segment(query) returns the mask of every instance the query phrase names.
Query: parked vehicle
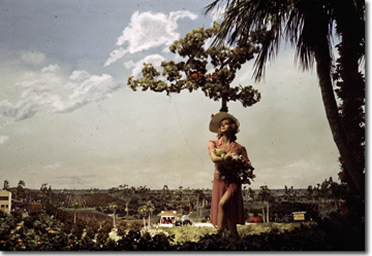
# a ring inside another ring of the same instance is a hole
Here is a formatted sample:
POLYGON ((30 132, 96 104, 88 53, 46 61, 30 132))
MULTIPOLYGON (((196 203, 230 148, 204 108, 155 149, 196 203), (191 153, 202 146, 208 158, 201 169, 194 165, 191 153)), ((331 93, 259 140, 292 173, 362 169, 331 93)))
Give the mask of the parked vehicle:
POLYGON ((184 227, 186 225, 192 225, 192 223, 190 219, 185 219, 183 222, 184 227))
POLYGON ((263 222, 263 219, 260 217, 251 217, 249 220, 249 222, 254 223, 258 223, 263 222))

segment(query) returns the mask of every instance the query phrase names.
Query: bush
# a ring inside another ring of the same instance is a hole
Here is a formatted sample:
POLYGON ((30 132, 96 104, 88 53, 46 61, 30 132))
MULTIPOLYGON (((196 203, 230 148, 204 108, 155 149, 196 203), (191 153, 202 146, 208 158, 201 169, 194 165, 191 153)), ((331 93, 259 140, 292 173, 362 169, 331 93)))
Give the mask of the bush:
POLYGON ((235 243, 228 234, 218 235, 215 228, 207 227, 194 227, 190 226, 184 227, 167 228, 156 230, 144 231, 139 223, 134 222, 131 226, 124 222, 119 223, 117 230, 120 237, 118 241, 114 241, 108 237, 112 229, 112 220, 105 221, 100 229, 96 221, 87 223, 81 222, 73 224, 62 219, 56 219, 52 216, 46 214, 28 217, 23 219, 20 214, 8 215, 0 212, 0 250, 5 251, 121 251, 159 251, 163 250, 176 251, 288 251, 360 251, 365 250, 365 235, 364 222, 352 215, 343 215, 335 213, 327 218, 311 224, 294 223, 290 224, 258 224, 237 227, 242 239, 235 243))

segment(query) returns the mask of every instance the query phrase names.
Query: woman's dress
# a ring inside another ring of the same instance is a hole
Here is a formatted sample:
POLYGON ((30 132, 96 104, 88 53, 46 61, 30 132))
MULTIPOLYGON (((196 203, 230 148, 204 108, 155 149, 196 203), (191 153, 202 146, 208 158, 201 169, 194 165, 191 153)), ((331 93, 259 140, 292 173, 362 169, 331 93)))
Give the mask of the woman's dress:
MULTIPOLYGON (((232 221, 235 224, 245 224, 244 212, 243 199, 242 195, 241 184, 234 182, 230 182, 226 180, 220 178, 218 174, 218 169, 220 166, 220 164, 215 164, 215 168, 214 175, 212 195, 210 216, 210 220, 213 225, 217 225, 218 213, 218 209, 219 201, 227 190, 230 196, 226 208, 227 209, 226 214, 228 219, 232 221)), ((222 148, 228 153, 235 153, 244 157, 247 161, 249 160, 247 155, 246 148, 235 142, 231 142, 228 146, 224 141, 222 137, 218 140, 210 140, 208 146, 209 152, 214 151, 215 148, 219 149, 222 148)))

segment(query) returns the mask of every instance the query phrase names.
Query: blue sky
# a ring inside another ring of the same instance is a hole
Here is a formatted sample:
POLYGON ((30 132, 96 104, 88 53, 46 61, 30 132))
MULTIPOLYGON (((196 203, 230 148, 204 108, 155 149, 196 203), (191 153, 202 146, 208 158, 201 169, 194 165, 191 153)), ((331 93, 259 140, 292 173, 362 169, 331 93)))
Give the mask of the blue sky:
MULTIPOLYGON (((37 1, 0 0, 0 154, 0 178, 15 186, 21 178, 28 187, 39 188, 43 182, 51 184, 53 188, 107 188, 124 184, 136 186, 145 185, 152 188, 160 188, 166 184, 170 187, 211 188, 214 168, 209 158, 207 143, 216 136, 208 131, 210 115, 219 111, 220 103, 209 100, 199 91, 191 94, 185 91, 180 94, 168 96, 151 92, 134 92, 126 86, 128 76, 139 72, 144 61, 149 61, 157 65, 163 60, 175 59, 175 55, 168 52, 168 46, 194 28, 211 26, 213 19, 210 15, 204 16, 202 10, 209 1, 102 1, 83 0, 37 1)), ((319 183, 331 176, 336 180, 339 169, 338 153, 332 138, 325 115, 315 72, 303 72, 295 66, 293 50, 287 46, 283 46, 276 60, 268 64, 265 79, 260 83, 252 82, 252 63, 246 64, 238 74, 234 83, 245 85, 251 84, 262 93, 262 101, 249 108, 244 108, 238 103, 229 103, 229 111, 241 121, 241 131, 238 135, 238 142, 245 146, 256 170, 256 180, 251 186, 256 189, 265 184, 272 188, 283 188, 284 186, 305 187, 319 183)))

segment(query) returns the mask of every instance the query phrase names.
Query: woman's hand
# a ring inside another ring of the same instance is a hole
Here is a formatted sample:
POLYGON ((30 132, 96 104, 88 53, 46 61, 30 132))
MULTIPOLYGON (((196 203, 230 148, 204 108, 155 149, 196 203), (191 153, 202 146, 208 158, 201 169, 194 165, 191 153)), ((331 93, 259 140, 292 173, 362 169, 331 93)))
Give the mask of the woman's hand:
POLYGON ((220 164, 225 162, 224 158, 220 156, 216 156, 218 155, 213 151, 212 152, 211 150, 210 155, 212 162, 217 163, 219 163, 220 164))

